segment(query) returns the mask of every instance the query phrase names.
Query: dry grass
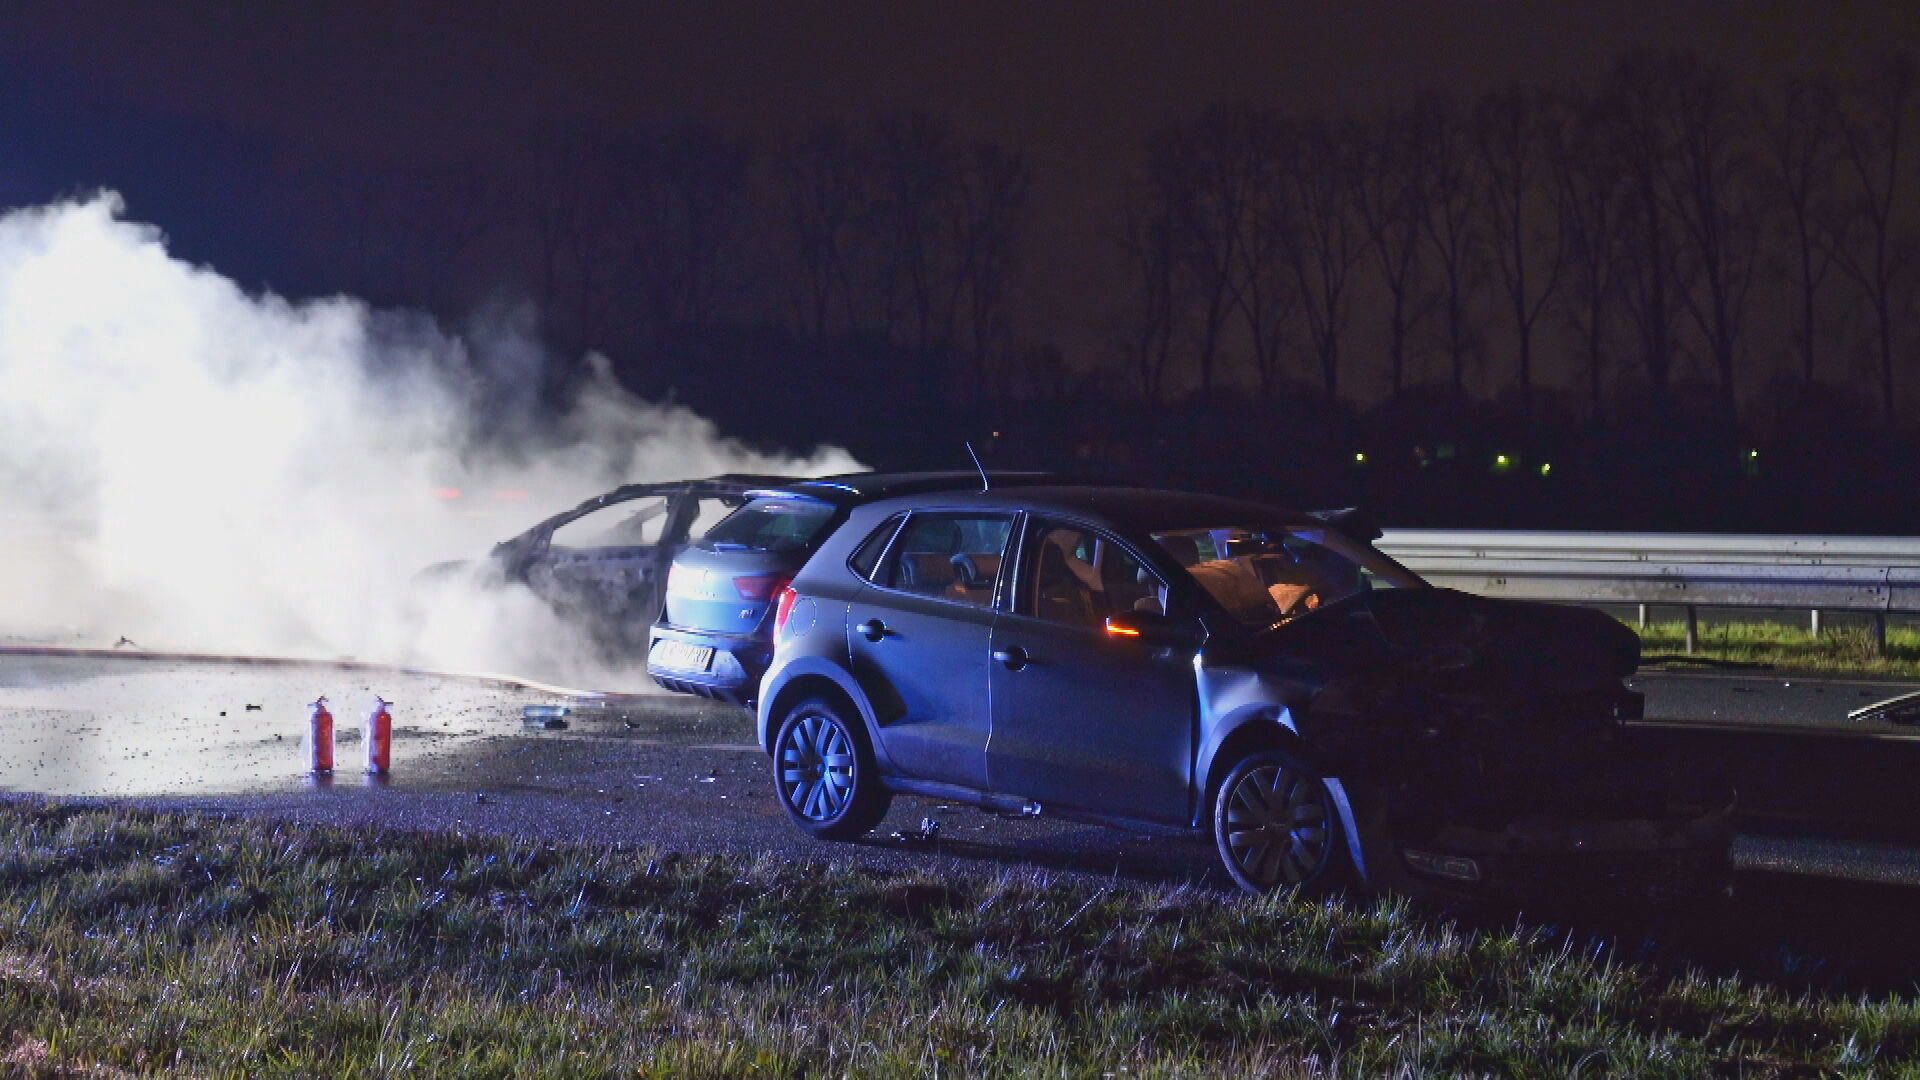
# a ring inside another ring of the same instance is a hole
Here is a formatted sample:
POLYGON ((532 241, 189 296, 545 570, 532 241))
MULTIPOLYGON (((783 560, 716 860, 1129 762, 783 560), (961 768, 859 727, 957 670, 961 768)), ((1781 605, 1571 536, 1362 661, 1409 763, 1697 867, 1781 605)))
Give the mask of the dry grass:
POLYGON ((1793 1075, 1911 1071, 1920 1045, 1920 1007, 1912 999, 1786 992, 1729 978, 1658 971, 1559 943, 1534 929, 1468 930, 1394 902, 1360 906, 1232 897, 1184 888, 1071 884, 1030 872, 947 880, 842 867, 430 835, 392 834, 17 804, 0 809, 0 1066, 19 1076, 106 1076, 178 1070, 196 1076, 1006 1076, 1793 1075))
MULTIPOLYGON (((1767 665, 1782 671, 1877 676, 1920 677, 1920 630, 1901 627, 1889 627, 1886 653, 1877 656, 1867 630, 1852 627, 1827 629, 1816 639, 1803 628, 1768 622, 1726 622, 1700 625, 1696 656, 1703 659, 1767 665)), ((1684 652, 1684 622, 1657 622, 1640 631, 1643 655, 1673 657, 1684 652)))

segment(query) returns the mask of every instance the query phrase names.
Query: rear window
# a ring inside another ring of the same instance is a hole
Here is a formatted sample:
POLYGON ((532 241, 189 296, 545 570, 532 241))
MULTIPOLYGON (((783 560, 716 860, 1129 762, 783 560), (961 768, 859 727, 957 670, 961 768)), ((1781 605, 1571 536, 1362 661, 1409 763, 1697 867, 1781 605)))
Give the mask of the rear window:
POLYGON ((820 539, 835 511, 830 505, 809 499, 760 498, 749 503, 712 527, 699 544, 703 548, 716 551, 793 552, 807 550, 820 539))

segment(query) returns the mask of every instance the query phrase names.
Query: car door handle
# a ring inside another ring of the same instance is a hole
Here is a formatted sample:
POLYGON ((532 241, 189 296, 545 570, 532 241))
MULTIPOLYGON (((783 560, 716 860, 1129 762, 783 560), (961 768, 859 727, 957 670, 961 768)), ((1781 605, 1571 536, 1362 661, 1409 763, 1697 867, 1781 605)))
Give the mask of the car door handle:
POLYGON ((891 633, 883 622, 878 619, 870 619, 856 626, 857 631, 870 642, 878 642, 891 633))
POLYGON ((1017 646, 1004 649, 996 649, 991 652, 991 657, 1010 670, 1018 671, 1024 668, 1030 661, 1029 655, 1024 648, 1017 646))

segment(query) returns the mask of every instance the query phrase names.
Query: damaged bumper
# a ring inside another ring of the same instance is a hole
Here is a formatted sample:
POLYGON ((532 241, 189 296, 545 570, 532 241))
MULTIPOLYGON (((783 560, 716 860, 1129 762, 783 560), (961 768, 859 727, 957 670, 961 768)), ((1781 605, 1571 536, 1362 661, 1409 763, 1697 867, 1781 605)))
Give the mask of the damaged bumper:
POLYGON ((1723 873, 1731 834, 1732 804, 1692 817, 1615 820, 1591 820, 1538 815, 1518 819, 1499 829, 1444 824, 1417 844, 1382 853, 1381 868, 1396 887, 1414 892, 1468 893, 1528 892, 1593 878, 1634 878, 1658 885, 1678 871, 1697 878, 1723 873))

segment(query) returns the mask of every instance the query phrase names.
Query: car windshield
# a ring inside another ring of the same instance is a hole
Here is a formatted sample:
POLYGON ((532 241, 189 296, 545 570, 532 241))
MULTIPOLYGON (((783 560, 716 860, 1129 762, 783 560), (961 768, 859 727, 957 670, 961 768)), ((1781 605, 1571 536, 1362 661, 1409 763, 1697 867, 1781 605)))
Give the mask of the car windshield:
POLYGON ((1154 532, 1153 538, 1210 596, 1244 625, 1265 628, 1377 587, 1424 587, 1423 580, 1379 551, 1332 529, 1313 527, 1220 526, 1154 532))
POLYGON ((806 550, 821 537, 834 512, 830 505, 812 499, 796 498, 760 498, 754 500, 714 526, 706 534, 698 546, 715 551, 743 551, 785 553, 806 550))

